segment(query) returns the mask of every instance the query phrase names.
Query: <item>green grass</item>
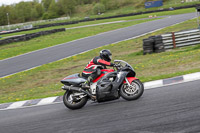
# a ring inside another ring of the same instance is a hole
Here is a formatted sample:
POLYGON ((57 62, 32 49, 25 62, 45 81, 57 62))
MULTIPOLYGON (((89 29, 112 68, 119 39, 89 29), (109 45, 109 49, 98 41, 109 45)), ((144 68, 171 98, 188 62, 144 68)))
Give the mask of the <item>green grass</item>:
POLYGON ((160 7, 149 8, 145 9, 144 5, 142 3, 142 7, 141 5, 136 5, 139 3, 141 4, 141 0, 136 0, 138 1, 134 3, 136 4, 132 4, 121 7, 113 10, 109 10, 104 13, 100 15, 94 15, 90 14, 90 16, 86 11, 84 14, 84 12, 80 14, 78 11, 78 13, 74 15, 74 17, 81 18, 81 17, 84 18, 84 17, 89 15, 91 19, 92 18, 107 17, 117 15, 133 13, 140 12, 150 11, 155 10, 163 9, 167 8, 166 9, 170 7, 179 7, 183 6, 192 5, 200 4, 200 2, 195 2, 181 3, 181 0, 176 0, 178 1, 173 0, 166 2, 164 2, 164 5, 160 7))
MULTIPOLYGON (((145 8, 143 3, 146 0, 135 0, 131 2, 132 4, 127 5, 123 5, 120 7, 113 10, 108 10, 104 13, 100 15, 94 15, 92 11, 92 9, 94 5, 94 3, 92 4, 82 5, 78 7, 77 6, 78 10, 75 14, 73 14, 70 20, 67 21, 76 20, 80 20, 85 18, 86 16, 92 18, 96 18, 112 16, 117 15, 132 13, 139 12, 143 12, 148 11, 157 10, 165 8, 174 7, 178 7, 182 6, 191 5, 200 4, 200 2, 195 2, 181 3, 182 0, 169 0, 166 2, 163 3, 165 4, 161 7, 158 7, 146 9, 145 8), (142 2, 140 1, 144 1, 142 2)), ((52 22, 46 22, 44 23, 38 23, 41 24, 48 24, 52 22)), ((54 21, 57 22, 64 22, 62 21, 54 21)))
POLYGON ((152 19, 150 20, 142 20, 134 21, 119 23, 104 25, 97 26, 91 27, 82 28, 78 29, 74 29, 66 30, 65 32, 61 32, 49 35, 43 36, 27 41, 14 43, 6 45, 1 46, 0 53, 0 59, 4 59, 10 57, 11 57, 22 54, 32 51, 60 44, 85 37, 91 36, 100 33, 112 30, 129 26, 145 22, 154 20, 156 19, 152 19))
POLYGON ((153 15, 159 16, 172 15, 188 13, 195 12, 195 8, 189 8, 187 9, 183 9, 171 11, 166 11, 162 12, 152 13, 140 15, 125 17, 116 18, 110 19, 99 20, 86 22, 83 22, 76 24, 61 26, 57 26, 45 28, 39 29, 28 31, 26 31, 14 33, 2 35, 0 35, 2 38, 0 39, 4 39, 6 37, 18 35, 33 33, 42 31, 47 30, 55 29, 60 28, 69 28, 74 27, 87 25, 103 23, 108 22, 110 22, 124 20, 133 20, 138 19, 147 18, 152 15, 155 16, 153 15))
MULTIPOLYGON (((170 15, 193 12, 196 10, 193 8, 190 9, 186 9, 173 11, 163 12, 152 14, 147 14, 135 16, 119 18, 112 19, 106 20, 101 20, 89 22, 87 22, 71 25, 66 25, 65 28, 67 28, 79 26, 101 23, 110 22, 123 20, 135 20, 131 22, 127 22, 112 24, 90 27, 75 29, 68 30, 65 32, 56 33, 51 35, 43 36, 34 39, 29 41, 19 42, 0 46, 0 60, 15 56, 36 50, 48 47, 78 39, 85 37, 94 35, 100 33, 112 30, 129 26, 140 23, 150 21, 155 19, 145 20, 136 20, 135 19, 147 18, 150 15, 162 16, 165 15, 170 15)), ((55 26, 57 27, 53 27, 24 32, 16 33, 5 35, 3 37, 16 35, 32 33, 38 32, 40 31, 53 29, 58 28, 63 28, 63 26, 55 26)))
MULTIPOLYGON (((70 17, 72 18, 68 20, 64 20, 48 21, 48 20, 45 22, 33 22, 31 23, 35 26, 38 25, 54 23, 65 22, 67 21, 80 20, 84 19, 86 16, 92 18, 108 17, 109 16, 125 14, 139 12, 143 12, 148 11, 157 10, 165 8, 174 7, 178 7, 182 6, 191 5, 200 4, 200 2, 195 2, 181 3, 182 0, 169 0, 165 2, 164 1, 164 6, 160 7, 145 9, 144 6, 144 1, 146 0, 133 0, 135 1, 130 0, 132 4, 125 5, 121 5, 120 7, 113 10, 108 10, 104 13, 100 15, 94 15, 92 11, 94 6, 95 2, 91 4, 81 5, 75 8, 79 10, 77 12, 70 17), (88 8, 89 6, 89 10, 88 8)), ((15 29, 21 26, 16 26, 12 28, 15 29)), ((64 17, 63 15, 62 17, 64 17)))
POLYGON ((125 60, 133 66, 137 73, 137 77, 141 79, 141 81, 145 82, 153 80, 168 78, 181 75, 200 71, 200 45, 193 46, 181 48, 179 48, 158 54, 142 55, 142 39, 146 38, 150 36, 173 31, 178 31, 187 29, 194 28, 195 19, 176 25, 172 26, 136 39, 120 42, 116 44, 112 44, 98 48, 82 54, 51 63, 43 65, 34 69, 22 72, 0 79, 0 103, 11 102, 15 101, 47 97, 52 96, 63 95, 63 90, 59 88, 63 85, 59 82, 64 77, 74 73, 80 73, 91 58, 98 55, 101 49, 110 49, 113 54, 113 59, 118 59, 125 60))

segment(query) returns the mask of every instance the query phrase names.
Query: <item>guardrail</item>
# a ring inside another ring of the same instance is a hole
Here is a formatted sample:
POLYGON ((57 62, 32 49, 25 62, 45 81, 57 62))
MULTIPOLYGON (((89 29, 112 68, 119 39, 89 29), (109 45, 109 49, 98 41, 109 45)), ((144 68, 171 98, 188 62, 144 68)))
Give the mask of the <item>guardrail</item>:
POLYGON ((173 48, 186 46, 191 45, 200 44, 200 31, 199 29, 196 29, 192 30, 177 32, 172 32, 168 34, 165 34, 161 35, 162 37, 163 42, 165 50, 166 49, 171 49, 173 48))
POLYGON ((190 30, 177 32, 173 32, 157 36, 152 36, 147 39, 143 39, 143 53, 144 55, 147 54, 163 52, 167 49, 171 49, 179 47, 189 46, 191 45, 200 44, 200 29, 194 29, 190 30))

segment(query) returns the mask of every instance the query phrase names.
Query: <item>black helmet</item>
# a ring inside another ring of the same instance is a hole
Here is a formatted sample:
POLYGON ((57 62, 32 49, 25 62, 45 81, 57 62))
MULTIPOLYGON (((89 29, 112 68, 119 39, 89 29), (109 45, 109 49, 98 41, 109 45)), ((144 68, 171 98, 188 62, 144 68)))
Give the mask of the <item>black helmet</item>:
POLYGON ((112 59, 112 52, 111 54, 110 50, 109 50, 103 49, 105 50, 101 50, 100 53, 100 58, 105 60, 106 61, 110 62, 112 59))

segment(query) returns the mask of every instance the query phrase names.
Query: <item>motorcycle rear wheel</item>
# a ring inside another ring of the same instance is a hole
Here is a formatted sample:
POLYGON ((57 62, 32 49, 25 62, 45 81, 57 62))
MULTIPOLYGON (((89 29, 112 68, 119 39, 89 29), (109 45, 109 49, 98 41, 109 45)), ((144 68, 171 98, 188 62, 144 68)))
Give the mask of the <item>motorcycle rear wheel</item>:
POLYGON ((131 100, 136 100, 141 97, 144 91, 144 87, 142 83, 138 78, 137 80, 133 80, 131 84, 133 87, 134 88, 129 88, 128 85, 124 84, 121 86, 120 91, 120 95, 121 95, 123 99, 130 101, 131 100), (137 91, 134 91, 134 89, 137 89, 137 91))
POLYGON ((86 97, 84 97, 79 100, 75 101, 72 100, 70 96, 75 92, 73 91, 66 91, 63 97, 63 101, 65 106, 68 108, 73 110, 82 108, 87 102, 88 98, 86 97))

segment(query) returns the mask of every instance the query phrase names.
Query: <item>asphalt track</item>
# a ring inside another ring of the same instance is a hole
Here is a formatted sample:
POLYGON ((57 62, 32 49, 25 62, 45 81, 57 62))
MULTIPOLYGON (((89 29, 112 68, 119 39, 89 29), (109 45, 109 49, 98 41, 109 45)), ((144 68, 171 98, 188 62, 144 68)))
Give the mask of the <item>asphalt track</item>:
POLYGON ((81 39, 66 43, 36 51, 28 53, 18 56, 11 58, 6 59, 4 60, 0 60, 0 77, 2 77, 16 73, 22 71, 39 66, 43 64, 44 64, 62 59, 76 54, 96 48, 102 46, 109 44, 115 43, 120 41, 128 39, 148 33, 165 27, 191 19, 195 17, 195 13, 188 13, 190 14, 175 15, 162 19, 148 22, 139 24, 132 26, 115 30, 108 32, 103 33, 93 36, 81 39))
POLYGON ((63 103, 61 103, 50 105, 18 109, 0 111, 0 133, 113 133, 120 133, 124 132, 131 133, 200 133, 200 127, 199 125, 200 121, 200 80, 185 83, 146 90, 141 98, 135 101, 126 101, 122 99, 98 104, 89 102, 86 106, 78 110, 70 110, 65 107, 63 103))

